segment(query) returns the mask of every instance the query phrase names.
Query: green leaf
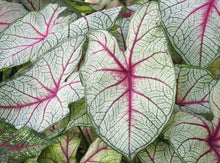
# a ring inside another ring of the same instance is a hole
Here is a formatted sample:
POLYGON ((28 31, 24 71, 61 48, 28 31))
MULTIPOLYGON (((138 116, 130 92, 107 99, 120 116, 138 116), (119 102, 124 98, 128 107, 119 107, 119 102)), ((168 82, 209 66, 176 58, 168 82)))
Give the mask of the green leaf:
POLYGON ((197 67, 193 67, 182 65, 180 66, 176 66, 176 77, 177 85, 176 100, 176 104, 175 109, 178 110, 186 111, 191 112, 195 114, 198 114, 206 116, 211 114, 209 103, 209 95, 213 86, 217 83, 215 79, 208 70, 201 68, 197 67))
POLYGON ((9 160, 19 162, 21 162, 27 159, 27 158, 34 157, 43 149, 52 143, 52 142, 42 136, 36 132, 29 128, 25 127, 21 128, 20 130, 16 130, 12 125, 2 122, 0 122, 0 148, 6 148, 8 153, 9 160))
POLYGON ((87 116, 87 112, 85 104, 85 100, 83 97, 82 99, 69 105, 70 111, 70 115, 65 119, 69 121, 68 122, 66 129, 67 130, 73 127, 80 126, 91 126, 91 122, 88 115, 87 116))
POLYGON ((81 163, 99 162, 108 163, 120 163, 121 159, 121 155, 115 151, 110 148, 104 143, 99 139, 97 138, 90 146, 87 152, 80 162, 81 163))
POLYGON ((160 140, 161 139, 156 139, 155 141, 142 151, 138 153, 138 157, 141 161, 141 163, 176 163, 181 163, 181 161, 172 148, 171 145, 165 142, 160 140))
POLYGON ((38 159, 38 162, 40 163, 44 163, 65 162, 77 163, 76 156, 77 150, 79 146, 81 140, 79 135, 77 133, 71 132, 69 132, 65 133, 65 134, 53 139, 54 142, 56 142, 44 150, 42 152, 38 159))
POLYGON ((1 32, 9 25, 17 19, 25 15, 27 12, 21 4, 8 2, 4 0, 0 0, 0 32, 1 32))
POLYGON ((157 3, 152 1, 140 7, 133 17, 130 24, 126 42, 127 48, 123 53, 119 48, 115 38, 108 32, 103 30, 91 32, 88 48, 84 63, 80 70, 81 77, 85 90, 85 96, 89 115, 91 119, 92 123, 101 139, 107 144, 114 149, 126 156, 129 160, 133 159, 136 153, 154 141, 161 131, 169 119, 172 113, 172 108, 174 103, 175 87, 175 75, 173 65, 167 49, 166 39, 162 29, 158 24, 160 19, 157 3))
POLYGON ((0 163, 7 163, 8 162, 7 149, 3 147, 0 147, 0 163))
POLYGON ((0 83, 0 118, 5 119, 5 121, 14 124, 16 128, 20 128, 23 126, 27 126, 41 132, 55 123, 66 117, 69 112, 68 104, 81 99, 84 95, 83 90, 78 74, 78 72, 72 73, 77 67, 81 58, 81 54, 85 37, 81 36, 76 39, 67 40, 49 51, 36 62, 33 65, 30 69, 10 80, 0 83))

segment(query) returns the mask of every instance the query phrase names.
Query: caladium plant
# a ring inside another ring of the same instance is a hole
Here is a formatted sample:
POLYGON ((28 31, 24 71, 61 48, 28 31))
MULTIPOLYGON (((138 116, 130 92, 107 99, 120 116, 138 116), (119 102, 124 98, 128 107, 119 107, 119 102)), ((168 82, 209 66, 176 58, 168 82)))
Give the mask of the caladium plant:
MULTIPOLYGON (((220 84, 219 80, 220 32, 220 0, 184 0, 114 1, 114 4, 132 6, 121 6, 99 11, 95 11, 92 4, 67 0, 19 0, 15 2, 0 0, 0 146, 0 162, 78 162, 87 163, 91 162, 114 163, 125 162, 146 163, 177 163, 182 162, 215 163, 220 162, 220 84)), ((105 2, 95 5, 95 9, 102 9, 105 2)))

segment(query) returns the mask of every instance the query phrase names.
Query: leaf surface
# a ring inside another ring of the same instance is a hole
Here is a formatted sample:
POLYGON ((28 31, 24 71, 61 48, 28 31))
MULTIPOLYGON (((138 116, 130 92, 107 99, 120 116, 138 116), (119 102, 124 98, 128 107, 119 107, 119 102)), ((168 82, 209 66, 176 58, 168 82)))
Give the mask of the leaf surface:
POLYGON ((8 162, 7 149, 2 147, 0 147, 0 162, 3 163, 7 163, 8 162))
POLYGON ((21 3, 25 5, 27 9, 31 11, 36 10, 40 10, 48 4, 47 2, 48 0, 47 1, 43 0, 20 0, 21 3))
POLYGON ((52 47, 45 42, 46 38, 50 35, 54 35, 58 26, 62 26, 63 24, 67 23, 65 18, 58 18, 58 16, 61 12, 65 10, 65 8, 61 8, 56 4, 53 5, 51 4, 39 12, 31 12, 11 25, 11 26, 4 31, 0 37, 0 68, 10 67, 18 65, 28 61, 29 59, 34 60, 39 58, 42 53, 39 52, 41 48, 45 51, 52 47))
POLYGON ((81 18, 77 20, 70 24, 68 32, 67 30, 62 31, 65 33, 62 35, 69 35, 70 37, 87 34, 88 31, 97 30, 105 30, 110 29, 114 26, 115 22, 121 11, 122 7, 117 7, 113 8, 106 10, 99 11, 81 18), (66 33, 67 32, 69 33, 66 33))
POLYGON ((75 163, 76 163, 76 156, 77 150, 79 146, 81 140, 79 134, 72 132, 67 132, 65 134, 53 139, 54 142, 56 142, 44 150, 42 152, 37 161, 40 163, 46 163, 63 162, 70 163, 68 162, 75 163))
POLYGON ((119 47, 122 51, 125 51, 126 49, 126 40, 128 33, 129 26, 129 22, 130 22, 128 18, 120 18, 116 21, 116 25, 117 25, 120 27, 116 29, 116 30, 112 32, 112 34, 117 40, 119 47))
POLYGON ((176 102, 176 106, 175 106, 177 110, 188 111, 193 113, 198 114, 206 115, 212 113, 210 112, 209 99, 209 95, 213 86, 216 84, 216 81, 209 71, 206 70, 201 68, 195 67, 186 66, 182 65, 184 66, 176 66, 177 79, 177 87, 176 102))
POLYGON ((147 148, 142 151, 138 153, 138 157, 141 161, 143 163, 151 163, 149 162, 156 163, 181 163, 181 161, 176 154, 170 145, 169 142, 164 142, 158 139, 156 139, 153 143, 148 146, 147 147, 147 148))
POLYGON ((21 4, 8 2, 4 0, 0 0, 0 32, 4 30, 8 25, 17 19, 21 17, 27 13, 27 12, 21 4))
POLYGON ((0 86, 0 118, 4 119, 8 122, 14 124, 16 128, 19 128, 26 125, 40 132, 49 127, 54 123, 58 122, 63 118, 69 113, 68 104, 71 102, 76 101, 80 99, 84 96, 83 89, 78 74, 78 72, 72 73, 76 68, 80 60, 83 44, 86 38, 82 36, 75 39, 67 40, 60 45, 50 51, 39 60, 40 61, 35 62, 32 68, 13 79, 5 82, 2 82, 0 86))
POLYGON ((220 0, 199 0, 201 1, 193 0, 160 0, 160 8, 164 25, 169 37, 172 42, 174 46, 188 64, 196 66, 206 67, 214 61, 220 54, 218 50, 220 46, 220 34, 219 30, 220 16, 220 0))
POLYGON ((97 138, 90 146, 87 152, 80 162, 81 163, 89 163, 93 162, 104 163, 108 162, 109 163, 120 163, 121 159, 121 155, 115 151, 113 150, 104 143, 99 139, 97 138))
POLYGON ((151 2, 143 6, 138 10, 131 21, 127 39, 126 41, 127 49, 125 53, 120 50, 115 38, 106 31, 97 31, 91 32, 85 63, 81 69, 82 81, 86 89, 85 94, 89 114, 96 131, 104 142, 116 150, 124 155, 129 159, 133 159, 136 153, 154 140, 158 135, 168 120, 172 111, 173 99, 175 92, 175 76, 173 66, 169 55, 167 51, 167 46, 165 37, 161 28, 157 25, 160 21, 157 2, 151 2))
POLYGON ((220 91, 220 82, 218 82, 213 89, 210 95, 210 106, 213 113, 214 118, 210 121, 206 121, 206 120, 198 116, 188 113, 178 112, 173 115, 165 132, 165 137, 169 138, 170 142, 171 142, 174 149, 182 159, 186 162, 196 162, 200 163, 209 162, 220 162, 220 146, 219 142, 220 136, 220 103, 219 99, 220 91))
POLYGON ((52 142, 45 138, 36 132, 30 129, 31 128, 24 127, 19 130, 17 130, 11 125, 6 123, 0 122, 0 149, 4 148, 7 149, 7 152, 9 160, 12 161, 21 162, 26 160, 27 158, 34 157, 43 149, 52 143, 52 142))
POLYGON ((71 104, 70 104, 69 108, 70 106, 70 115, 65 119, 69 122, 68 123, 66 127, 66 131, 67 130, 73 127, 78 126, 91 126, 91 122, 88 115, 87 114, 85 103, 85 99, 83 97, 82 99, 78 101, 71 104))

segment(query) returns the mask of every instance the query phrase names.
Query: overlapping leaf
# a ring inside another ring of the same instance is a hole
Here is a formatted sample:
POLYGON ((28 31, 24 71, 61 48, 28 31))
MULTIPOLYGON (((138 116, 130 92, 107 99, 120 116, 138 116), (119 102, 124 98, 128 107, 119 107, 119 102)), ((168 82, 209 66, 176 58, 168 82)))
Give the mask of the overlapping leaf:
POLYGON ((2 68, 15 66, 25 62, 29 59, 34 60, 38 58, 46 51, 56 46, 65 39, 72 37, 74 38, 80 35, 85 35, 89 30, 100 29, 109 29, 114 25, 115 21, 121 10, 121 7, 108 10, 101 11, 84 17, 72 23, 68 27, 68 19, 72 18, 71 16, 58 18, 58 15, 66 8, 61 8, 56 4, 49 4, 48 6, 39 12, 32 12, 27 15, 23 18, 12 25, 0 36, 0 69, 2 68))
POLYGON ((128 36, 126 41, 127 49, 125 53, 121 52, 114 37, 110 35, 107 31, 95 31, 90 33, 90 40, 84 65, 81 69, 81 74, 83 83, 86 89, 86 100, 89 114, 99 136, 109 145, 124 155, 129 159, 133 159, 136 153, 150 143, 157 137, 168 120, 172 111, 173 99, 175 92, 175 76, 173 66, 169 55, 167 51, 167 46, 165 37, 162 29, 157 25, 161 22, 158 10, 158 6, 156 2, 150 2, 139 9, 131 20, 128 36))
POLYGON ((117 40, 119 47, 122 51, 125 51, 126 49, 126 40, 128 33, 129 22, 130 22, 128 18, 120 18, 116 21, 116 25, 117 25, 120 27, 116 29, 118 30, 112 32, 112 34, 117 40))
POLYGON ((38 131, 42 131, 54 123, 59 121, 63 118, 69 113, 68 104, 71 102, 76 101, 80 99, 84 96, 82 87, 77 72, 72 74, 69 78, 69 76, 75 69, 80 61, 83 44, 86 38, 82 36, 75 39, 67 40, 60 45, 50 51, 42 57, 39 61, 34 63, 33 67, 29 70, 21 74, 15 78, 11 80, 1 83, 0 88, 0 118, 4 119, 8 122, 14 124, 18 128, 26 125, 38 131), (68 80, 66 80, 68 76, 68 80))
POLYGON ((70 115, 65 119, 69 122, 68 123, 66 127, 66 131, 67 130, 75 126, 91 126, 91 122, 88 115, 87 114, 85 103, 85 99, 83 97, 81 100, 71 104, 69 107, 70 107, 70 115))
POLYGON ((220 30, 219 26, 220 20, 220 1, 218 0, 165 0, 160 0, 160 6, 163 22, 170 39, 177 50, 188 64, 197 66, 206 67, 210 64, 220 55, 219 51, 220 43, 220 30))
POLYGON ((177 82, 176 104, 176 110, 188 111, 193 113, 206 115, 211 114, 210 108, 209 105, 209 95, 213 86, 216 84, 216 80, 214 78, 211 74, 211 73, 204 69, 196 67, 182 66, 176 66, 177 82))
MULTIPOLYGON (((1 151, 4 147, 7 151, 7 154, 10 161, 22 162, 23 161, 30 157, 34 157, 43 149, 52 143, 52 142, 43 137, 39 134, 32 130, 26 127, 21 128, 20 130, 16 130, 13 126, 6 123, 1 122, 0 125, 0 149, 1 151)), ((2 154, 2 150, 0 153, 1 159, 4 159, 1 154, 2 154)), ((4 152, 6 152, 5 149, 4 152)))
POLYGON ((159 139, 157 139, 145 149, 142 151, 138 153, 138 157, 141 161, 143 163, 151 163, 149 162, 156 163, 181 163, 181 161, 172 148, 168 141, 166 142, 162 141, 159 139))
POLYGON ((120 163, 121 159, 121 155, 115 151, 113 150, 104 143, 99 139, 97 138, 90 146, 87 152, 80 162, 81 163, 99 162, 102 163, 106 162, 111 163, 120 163))
POLYGON ((4 0, 0 0, 0 32, 4 30, 8 25, 17 19, 25 15, 27 12, 21 4, 15 3, 11 3, 4 0))
POLYGON ((49 163, 58 162, 65 163, 63 162, 70 163, 68 162, 75 163, 76 163, 76 156, 77 150, 79 146, 81 140, 79 135, 78 133, 70 132, 65 133, 65 134, 58 137, 52 140, 56 142, 41 152, 41 154, 38 159, 37 161, 40 163, 45 163, 45 162, 49 163))
POLYGON ((58 18, 58 16, 61 12, 65 10, 65 8, 60 8, 59 5, 54 4, 54 5, 51 4, 39 12, 31 12, 21 19, 17 21, 4 31, 0 37, 0 69, 2 68, 15 66, 24 63, 30 59, 32 60, 38 58, 43 53, 39 53, 40 49, 44 46, 44 52, 50 48, 50 44, 45 45, 45 39, 51 34, 53 35, 56 30, 56 26, 60 26, 66 23, 66 18, 58 18))
POLYGON ((44 1, 46 0, 20 0, 22 4, 23 4, 30 10, 40 10, 48 4, 48 3, 46 2, 50 0, 44 1))
POLYGON ((65 30, 63 35, 67 35, 71 37, 81 35, 85 35, 88 31, 106 29, 110 29, 114 26, 115 22, 121 11, 122 7, 118 7, 114 8, 96 12, 87 16, 81 18, 70 24, 69 29, 68 31, 65 30))
POLYGON ((200 163, 209 162, 220 162, 220 146, 219 142, 220 136, 220 103, 219 99, 220 93, 220 84, 219 81, 213 89, 210 95, 210 104, 214 117, 211 122, 204 119, 198 116, 188 113, 178 112, 174 114, 168 127, 165 132, 165 136, 169 139, 175 151, 185 162, 196 162, 200 163))

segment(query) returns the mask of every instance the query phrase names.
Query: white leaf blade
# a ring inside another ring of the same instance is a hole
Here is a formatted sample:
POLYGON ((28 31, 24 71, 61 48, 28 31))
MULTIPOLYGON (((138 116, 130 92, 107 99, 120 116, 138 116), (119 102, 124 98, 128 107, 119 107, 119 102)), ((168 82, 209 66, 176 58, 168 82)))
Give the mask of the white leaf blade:
POLYGON ((45 40, 49 35, 54 33, 55 27, 60 25, 65 24, 66 18, 57 19, 58 15, 66 8, 60 8, 59 5, 54 4, 54 5, 51 4, 39 12, 31 12, 19 20, 14 23, 8 28, 4 32, 0 37, 0 69, 7 67, 15 66, 21 64, 25 62, 29 59, 33 60, 40 57, 41 54, 39 52, 45 42, 45 40))
POLYGON ((193 0, 173 0, 169 1, 165 0, 160 0, 160 8, 162 16, 163 22, 169 37, 174 46, 179 53, 188 64, 196 66, 206 67, 210 64, 220 55, 218 50, 220 46, 219 22, 220 14, 220 2, 216 0, 203 0, 199 1, 193 0))
POLYGON ((166 39, 161 28, 157 25, 160 20, 159 16, 157 3, 151 2, 141 7, 131 21, 130 28, 132 32, 128 32, 127 46, 128 48, 124 55, 120 50, 115 39, 107 31, 101 31, 91 32, 90 37, 90 41, 84 65, 81 70, 82 81, 86 88, 86 98, 89 114, 92 120, 93 125, 101 138, 110 146, 125 156, 129 159, 133 159, 136 153, 152 142, 160 132, 172 113, 173 98, 175 91, 175 78, 173 66, 169 55, 167 51, 166 39), (146 48, 140 48, 142 42, 147 43, 146 48), (148 28, 153 28, 148 33, 148 28), (158 64, 157 60, 161 61, 158 64))
POLYGON ((57 122, 66 116, 69 112, 68 105, 71 102, 79 100, 84 95, 80 80, 77 72, 73 73, 70 77, 69 76, 74 70, 77 66, 80 60, 81 56, 80 57, 85 37, 79 37, 76 39, 72 39, 65 42, 51 51, 34 64, 32 68, 28 71, 13 79, 2 83, 0 91, 0 117, 7 122, 14 124, 16 128, 19 128, 26 125, 40 132, 49 127, 54 123, 57 122), (68 80, 66 81, 67 76, 68 80))
POLYGON ((25 15, 27 12, 21 4, 15 3, 11 3, 4 0, 0 0, 0 32, 1 32, 11 23, 17 19, 25 15))
POLYGON ((186 66, 187 65, 182 65, 180 66, 176 66, 176 79, 177 83, 176 104, 176 110, 186 111, 191 112, 197 114, 205 115, 207 114, 211 114, 211 112, 209 104, 209 95, 213 86, 216 84, 216 81, 212 74, 208 71, 202 68, 186 66))

